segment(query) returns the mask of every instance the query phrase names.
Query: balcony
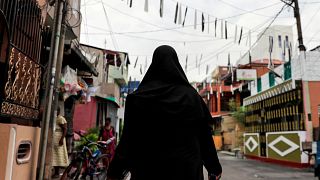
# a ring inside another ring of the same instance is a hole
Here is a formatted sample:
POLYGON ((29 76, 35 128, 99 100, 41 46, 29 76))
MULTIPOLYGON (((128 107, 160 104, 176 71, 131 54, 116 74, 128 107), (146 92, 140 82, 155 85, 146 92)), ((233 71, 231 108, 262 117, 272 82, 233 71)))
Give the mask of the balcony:
POLYGON ((116 67, 112 65, 109 65, 108 74, 109 77, 108 82, 112 82, 112 80, 110 80, 110 78, 114 80, 116 82, 121 86, 123 86, 127 84, 128 82, 128 71, 127 67, 123 66, 125 67, 116 67))
POLYGON ((119 107, 120 97, 120 88, 117 84, 113 83, 102 83, 100 89, 95 95, 105 99, 112 101, 114 101, 119 107))

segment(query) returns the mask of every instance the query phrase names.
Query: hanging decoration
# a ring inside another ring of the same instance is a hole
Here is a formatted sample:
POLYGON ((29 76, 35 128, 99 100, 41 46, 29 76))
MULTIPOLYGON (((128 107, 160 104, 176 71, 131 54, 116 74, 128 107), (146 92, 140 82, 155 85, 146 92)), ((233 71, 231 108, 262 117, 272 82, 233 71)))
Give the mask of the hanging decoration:
POLYGON ((221 20, 221 39, 223 39, 223 20, 221 20))
POLYGON ((177 18, 178 12, 179 8, 178 10, 179 6, 179 4, 177 2, 175 12, 174 22, 176 25, 177 22, 177 18))
POLYGON ((206 68, 206 75, 208 75, 209 71, 209 65, 207 65, 206 68))
POLYGON ((198 28, 197 27, 197 10, 195 10, 194 21, 194 29, 198 28))
POLYGON ((131 9, 132 5, 132 1, 134 0, 130 0, 130 5, 129 5, 131 9))
POLYGON ((290 41, 288 51, 289 61, 290 62, 291 62, 291 58, 293 57, 291 57, 292 51, 292 45, 290 41))
POLYGON ((283 62, 287 61, 286 60, 286 42, 284 39, 282 49, 283 50, 282 55, 283 62))
POLYGON ((188 8, 187 6, 185 10, 184 19, 182 24, 184 27, 185 23, 186 17, 188 9, 188 8))
POLYGON ((147 71, 148 63, 148 56, 146 56, 145 61, 145 68, 144 66, 145 73, 147 71))
POLYGON ((241 27, 239 39, 238 44, 240 45, 242 37, 243 29, 243 27, 241 27))
POLYGON ((205 23, 205 20, 203 12, 202 15, 202 32, 204 32, 204 31, 205 25, 204 27, 205 23))
POLYGON ((178 18, 178 24, 182 24, 182 7, 181 3, 179 7, 178 18))
POLYGON ((160 11, 159 11, 161 19, 163 16, 163 6, 164 8, 163 4, 164 0, 160 0, 160 11))

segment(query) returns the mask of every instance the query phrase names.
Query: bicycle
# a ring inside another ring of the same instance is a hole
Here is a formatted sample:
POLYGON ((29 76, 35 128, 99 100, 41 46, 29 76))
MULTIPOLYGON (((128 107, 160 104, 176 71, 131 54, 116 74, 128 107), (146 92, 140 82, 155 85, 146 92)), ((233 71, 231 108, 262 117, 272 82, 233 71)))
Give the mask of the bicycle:
POLYGON ((111 155, 109 154, 104 154, 99 150, 102 149, 106 149, 108 145, 109 144, 115 139, 113 138, 112 138, 107 141, 103 141, 93 142, 82 136, 87 142, 87 144, 82 148, 81 152, 78 153, 65 170, 60 180, 71 180, 86 179, 87 176, 89 176, 91 180, 95 177, 99 180, 105 180, 107 176, 107 171, 109 164, 109 159, 111 155), (96 151, 92 152, 92 151, 89 147, 92 146, 97 146, 98 148, 96 151))

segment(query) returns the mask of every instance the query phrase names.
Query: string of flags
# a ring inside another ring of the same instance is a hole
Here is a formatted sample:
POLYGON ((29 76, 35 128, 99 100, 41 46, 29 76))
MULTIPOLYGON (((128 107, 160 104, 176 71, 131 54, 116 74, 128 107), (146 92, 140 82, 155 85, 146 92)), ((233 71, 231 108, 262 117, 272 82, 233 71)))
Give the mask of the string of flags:
MULTIPOLYGON (((193 26, 196 31, 198 27, 198 14, 200 14, 201 21, 200 23, 201 27, 200 31, 204 33, 207 28, 207 33, 210 34, 210 24, 214 22, 214 33, 213 31, 214 37, 217 37, 218 26, 218 20, 222 22, 220 22, 220 27, 221 39, 226 39, 226 40, 230 37, 229 34, 229 26, 232 24, 235 26, 234 31, 235 35, 234 36, 234 44, 236 44, 240 45, 242 40, 243 32, 244 30, 242 26, 240 26, 239 27, 241 27, 240 32, 238 35, 238 25, 229 22, 223 19, 219 18, 213 16, 208 13, 203 12, 195 8, 189 7, 189 6, 176 1, 175 2, 175 11, 173 21, 174 23, 183 26, 181 27, 185 27, 186 19, 187 19, 187 15, 191 8, 194 12, 194 22, 193 26), (215 19, 211 23, 210 19, 215 19), (183 14, 183 10, 184 8, 184 12, 183 14)), ((160 3, 159 8, 159 14, 162 19, 164 15, 164 0, 159 0, 160 3)), ((246 43, 247 46, 251 47, 251 31, 249 28, 248 33, 248 35, 246 43)), ((145 12, 149 12, 149 8, 150 2, 149 0, 145 0, 144 3, 144 10, 145 12)), ((133 6, 133 0, 127 0, 127 4, 131 9, 133 6)))

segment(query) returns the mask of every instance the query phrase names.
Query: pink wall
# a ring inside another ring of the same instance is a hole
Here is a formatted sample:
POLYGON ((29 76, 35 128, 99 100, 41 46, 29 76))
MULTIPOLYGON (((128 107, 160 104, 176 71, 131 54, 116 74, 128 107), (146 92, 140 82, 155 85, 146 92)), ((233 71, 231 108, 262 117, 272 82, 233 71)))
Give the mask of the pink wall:
POLYGON ((86 104, 76 104, 75 107, 74 115, 73 120, 73 125, 74 131, 85 130, 96 126, 97 107, 97 103, 96 99, 92 97, 91 100, 91 102, 86 104))

